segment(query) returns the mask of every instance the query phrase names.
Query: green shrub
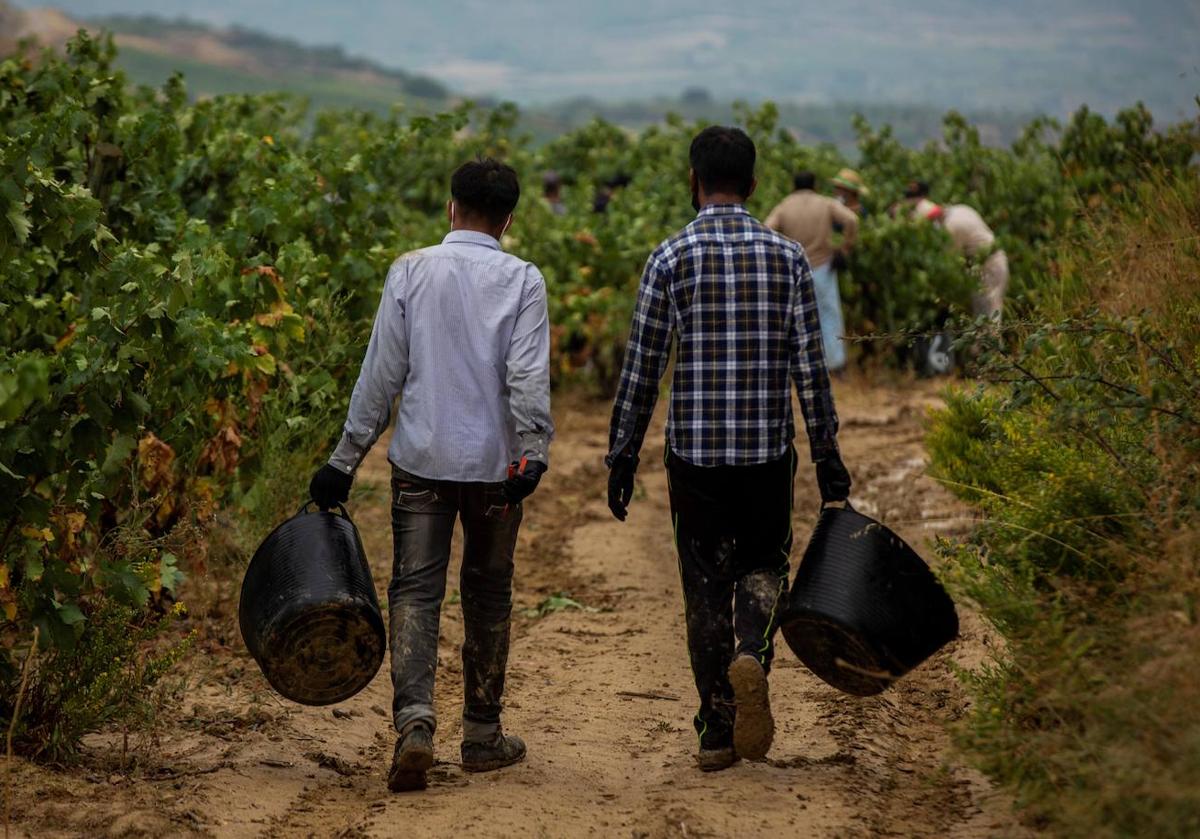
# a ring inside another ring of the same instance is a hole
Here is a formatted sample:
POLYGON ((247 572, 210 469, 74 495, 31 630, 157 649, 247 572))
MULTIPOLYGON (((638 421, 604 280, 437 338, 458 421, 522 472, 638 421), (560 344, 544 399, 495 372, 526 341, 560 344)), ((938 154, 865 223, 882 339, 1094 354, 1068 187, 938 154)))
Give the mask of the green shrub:
MULTIPOLYGON (((160 615, 99 597, 83 605, 79 642, 69 647, 55 645, 41 651, 22 650, 26 656, 32 655, 25 694, 21 698, 21 714, 13 728, 15 747, 31 757, 58 762, 72 757, 83 735, 112 724, 141 732, 154 724, 163 699, 164 676, 188 652, 195 634, 179 637, 172 628, 184 611, 181 603, 160 615), (163 637, 177 636, 164 643, 163 637)), ((8 731, 17 698, 17 691, 0 702, 0 724, 8 731)))
POLYGON ((979 386, 949 393, 946 407, 932 418, 927 440, 934 474, 984 515, 969 541, 941 544, 948 582, 976 604, 1003 640, 993 661, 966 678, 976 703, 958 738, 987 773, 1014 788, 1031 822, 1055 836, 1194 836, 1200 829, 1200 723, 1194 713, 1200 690, 1200 448, 1200 285, 1200 251, 1194 236, 1200 220, 1200 191, 1194 178, 1161 173, 1114 213, 1098 210, 1088 226, 1063 244, 1056 258, 1057 276, 1039 292, 1040 319, 1010 326, 1002 341, 989 329, 967 337, 986 347, 979 386))
POLYGON ((1094 578, 1110 577, 1116 570, 1104 561, 1107 547, 1129 535, 1127 521, 1142 501, 1138 490, 1095 442, 1060 425, 1051 412, 1042 404, 1018 407, 986 390, 949 394, 945 410, 934 420, 926 440, 934 461, 933 474, 957 494, 987 513, 978 537, 989 546, 990 561, 1016 569, 1028 564, 1043 574, 1062 573, 1094 578))

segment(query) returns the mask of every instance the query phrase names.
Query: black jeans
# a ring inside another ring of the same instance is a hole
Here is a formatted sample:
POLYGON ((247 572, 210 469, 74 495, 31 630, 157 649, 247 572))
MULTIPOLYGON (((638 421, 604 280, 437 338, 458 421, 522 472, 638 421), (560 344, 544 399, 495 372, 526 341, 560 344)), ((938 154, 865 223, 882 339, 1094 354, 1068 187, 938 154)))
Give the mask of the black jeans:
POLYGON ((734 712, 733 693, 726 673, 735 655, 752 654, 768 671, 774 655, 774 637, 786 598, 792 535, 791 518, 796 455, 791 448, 781 459, 759 465, 702 467, 689 464, 671 452, 666 455, 671 504, 684 598, 689 654, 701 705, 694 722, 703 748, 722 748, 731 744, 734 712))
POLYGON ((462 651, 464 686, 464 740, 482 740, 498 729, 509 644, 515 545, 523 508, 506 504, 498 483, 464 483, 423 479, 394 468, 392 481, 393 503, 394 570, 388 592, 394 727, 400 732, 409 724, 418 721, 436 727, 433 694, 438 651, 440 609, 445 593, 452 534, 457 518, 462 520, 464 537, 460 589, 465 635, 462 651))

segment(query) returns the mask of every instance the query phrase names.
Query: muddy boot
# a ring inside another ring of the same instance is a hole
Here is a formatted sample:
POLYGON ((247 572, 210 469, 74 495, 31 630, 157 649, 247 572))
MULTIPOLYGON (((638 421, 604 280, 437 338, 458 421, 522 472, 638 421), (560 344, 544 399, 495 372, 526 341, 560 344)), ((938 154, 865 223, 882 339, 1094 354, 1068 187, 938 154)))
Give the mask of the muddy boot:
POLYGON ((393 792, 424 790, 427 785, 426 773, 433 766, 433 752, 432 735, 428 727, 421 723, 413 723, 397 741, 392 764, 388 777, 388 788, 393 792))
POLYGON ((463 742, 461 747, 462 767, 466 772, 486 772, 514 764, 524 759, 527 749, 521 738, 513 735, 506 735, 497 730, 492 739, 480 742, 463 742))
POLYGON ((719 771, 730 767, 738 761, 739 757, 732 745, 721 748, 707 748, 701 747, 697 755, 697 762, 701 771, 708 772, 719 771))
POLYGON ((755 657, 748 655, 739 655, 730 666, 728 676, 735 695, 736 713, 734 720, 733 745, 738 755, 749 760, 760 760, 765 757, 773 741, 774 723, 770 708, 767 677, 763 668, 755 657))

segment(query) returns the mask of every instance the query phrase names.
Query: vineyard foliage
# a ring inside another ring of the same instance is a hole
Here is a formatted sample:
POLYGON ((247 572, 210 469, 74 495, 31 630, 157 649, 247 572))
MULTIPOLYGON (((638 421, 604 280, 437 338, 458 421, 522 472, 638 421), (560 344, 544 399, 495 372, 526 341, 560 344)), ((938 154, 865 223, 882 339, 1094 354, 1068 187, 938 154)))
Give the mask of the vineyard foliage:
MULTIPOLYGON (((449 175, 460 162, 483 153, 506 159, 518 169, 526 190, 505 247, 540 266, 550 290, 555 382, 584 378, 608 388, 615 377, 642 262, 659 240, 692 218, 686 178, 688 141, 698 127, 675 119, 636 135, 600 121, 536 148, 514 132, 515 108, 478 112, 467 106, 432 118, 345 112, 309 115, 303 104, 281 96, 229 96, 191 103, 182 77, 157 90, 131 88, 113 67, 113 46, 80 34, 63 57, 20 55, 0 64, 0 679, 0 719, 11 715, 18 672, 36 626, 46 656, 69 656, 115 605, 157 626, 184 576, 206 571, 206 527, 242 524, 251 537, 296 496, 299 476, 326 454, 336 435, 388 265, 402 252, 441 240, 449 175), (539 176, 552 169, 567 183, 568 213, 558 217, 538 199, 539 176), (603 214, 591 213, 591 193, 607 178, 622 171, 632 177, 603 214)), ((903 148, 886 128, 860 124, 860 171, 872 188, 862 242, 846 285, 850 330, 863 332, 927 326, 940 310, 962 309, 971 285, 938 230, 889 218, 885 210, 914 176, 929 180, 938 200, 971 202, 991 222, 1013 262, 1017 310, 1044 268, 1046 246, 1071 227, 1081 205, 1101 205, 1154 169, 1184 167, 1196 148, 1195 125, 1156 133, 1145 110, 1136 107, 1111 122, 1082 110, 1065 128, 1040 120, 1010 149, 985 148, 972 127, 953 113, 946 118, 944 142, 918 150, 903 148)), ((767 104, 738 118, 758 144, 760 185, 750 209, 761 217, 789 191, 793 171, 808 167, 826 178, 848 163, 832 148, 804 148, 776 127, 776 109, 767 104)), ((46 748, 47 736, 38 735, 27 748, 46 748)))

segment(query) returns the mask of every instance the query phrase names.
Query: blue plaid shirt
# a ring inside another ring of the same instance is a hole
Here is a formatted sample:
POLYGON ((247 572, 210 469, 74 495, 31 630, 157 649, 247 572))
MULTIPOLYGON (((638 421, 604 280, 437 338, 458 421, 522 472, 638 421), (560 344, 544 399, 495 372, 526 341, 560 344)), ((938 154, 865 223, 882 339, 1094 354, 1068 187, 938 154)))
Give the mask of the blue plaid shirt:
POLYGON ((835 450, 838 424, 823 352, 811 270, 801 246, 764 226, 741 205, 709 205, 681 231, 661 244, 650 256, 642 278, 611 424, 609 462, 625 449, 637 454, 642 445, 674 337, 677 351, 667 428, 667 445, 681 459, 699 466, 759 464, 783 457, 795 435, 789 381, 797 386, 814 461, 835 450))

